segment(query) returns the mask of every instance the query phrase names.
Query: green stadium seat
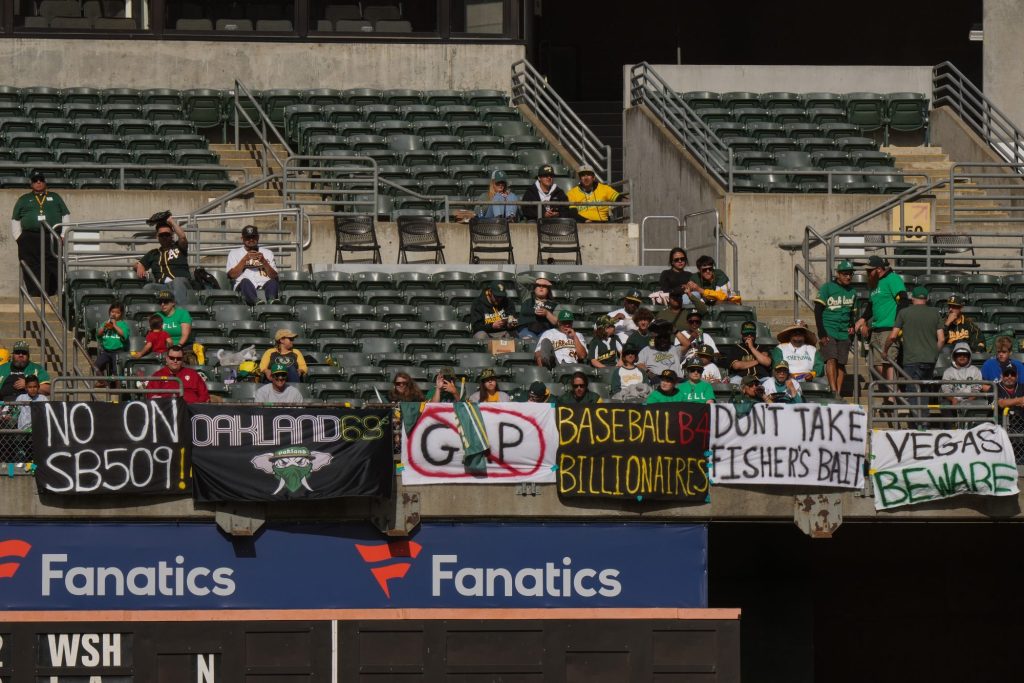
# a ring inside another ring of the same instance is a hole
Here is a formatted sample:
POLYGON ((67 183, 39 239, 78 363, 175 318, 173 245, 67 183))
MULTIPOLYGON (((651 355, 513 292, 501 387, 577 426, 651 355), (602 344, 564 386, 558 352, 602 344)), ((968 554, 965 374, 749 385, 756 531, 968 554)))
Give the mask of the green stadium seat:
POLYGON ((831 137, 835 139, 847 137, 859 137, 859 130, 857 127, 845 122, 830 122, 821 124, 819 127, 823 135, 831 137))
POLYGON ((279 128, 284 128, 286 120, 286 110, 293 106, 302 104, 302 91, 291 89, 274 89, 260 92, 259 99, 265 112, 272 123, 279 128))
POLYGON ((323 105, 323 114, 326 119, 332 123, 336 124, 346 122, 362 122, 362 115, 360 107, 354 104, 342 103, 343 104, 323 105))
POLYGON ((850 124, 855 125, 863 132, 867 132, 880 129, 885 125, 887 104, 885 98, 878 93, 858 92, 847 94, 845 98, 847 113, 847 120, 850 124))
POLYGON ((344 93, 340 90, 325 88, 314 89, 303 91, 302 96, 302 100, 305 104, 316 105, 323 107, 343 103, 344 93))
POLYGON ((497 90, 470 90, 464 94, 464 101, 469 105, 476 107, 488 107, 507 106, 509 99, 509 95, 505 92, 497 90))
MULTIPOLYGON (((502 148, 503 144, 507 145, 512 149, 517 149, 513 146, 514 142, 510 139, 507 139, 503 142, 502 138, 490 135, 472 135, 463 137, 462 141, 463 147, 471 151, 486 149, 502 148)), ((512 136, 517 138, 521 136, 512 136)))
POLYGON ((431 105, 421 104, 408 104, 401 107, 402 118, 411 123, 434 120, 437 119, 437 111, 435 107, 431 105))
POLYGON ((850 152, 850 159, 852 164, 861 167, 894 166, 894 159, 886 153, 875 150, 855 150, 850 152))
MULTIPOLYGON (((399 344, 397 340, 386 337, 375 337, 368 336, 358 340, 359 350, 365 354, 376 354, 391 353, 399 351, 399 344)), ((369 323, 370 321, 364 321, 369 323)))
POLYGON ((80 135, 84 137, 97 135, 112 134, 113 130, 113 123, 104 119, 94 118, 72 119, 75 126, 75 131, 80 135))
POLYGON ((801 96, 795 93, 789 92, 769 92, 761 95, 760 99, 762 104, 765 108, 770 110, 787 109, 803 109, 803 100, 801 96))
MULTIPOLYGON (((93 163, 93 156, 89 151, 82 149, 61 149, 54 152, 54 155, 57 162, 63 164, 93 163)), ((78 180, 69 178, 69 182, 75 183, 78 180)))
POLYGON ((100 116, 109 120, 130 119, 137 119, 141 117, 141 106, 124 103, 104 103, 100 109, 100 116))
MULTIPOLYGON (((811 122, 819 126, 829 123, 844 123, 851 126, 847 120, 847 114, 845 109, 837 108, 819 108, 808 111, 808 117, 811 122)), ((857 128, 858 132, 861 130, 857 128)))
POLYGON ((775 159, 774 154, 767 152, 742 152, 734 155, 735 164, 742 168, 754 165, 772 165, 775 159))
POLYGON ((446 122, 436 119, 422 119, 413 122, 413 131, 415 135, 425 138, 432 136, 447 135, 451 133, 450 125, 446 122))
POLYGON ((450 104, 437 107, 440 119, 450 123, 456 121, 472 121, 478 119, 478 113, 476 108, 472 106, 461 104, 450 104))
POLYGON ((182 105, 182 94, 180 90, 161 88, 152 88, 141 90, 142 105, 170 105, 178 107, 180 109, 182 105))
POLYGON ((363 120, 372 123, 376 121, 387 120, 402 120, 402 114, 400 108, 396 106, 385 104, 368 104, 361 107, 361 112, 363 120))
MULTIPOLYGON (((49 148, 41 147, 20 147, 15 150, 16 160, 21 164, 45 163, 56 160, 54 154, 49 148)), ((54 179, 51 178, 48 183, 51 188, 53 185, 54 179)))
POLYGON ((372 124, 372 130, 373 134, 389 137, 394 135, 409 134, 413 134, 413 127, 411 123, 400 120, 378 120, 372 124))
POLYGON ((182 113, 180 105, 168 104, 144 104, 141 109, 142 117, 150 121, 158 121, 175 120, 180 119, 182 113))
POLYGON ((728 109, 733 110, 745 108, 761 108, 761 103, 760 96, 755 93, 749 92, 728 92, 722 94, 720 98, 721 106, 728 109))
POLYGON ((186 135, 195 134, 195 127, 191 122, 183 119, 167 119, 163 120, 158 120, 153 122, 153 133, 165 137, 172 135, 186 135))
POLYGON ((61 118, 65 117, 64 108, 61 104, 39 103, 34 104, 27 104, 23 106, 24 114, 28 117, 37 120, 51 118, 61 118))
POLYGON ((435 107, 459 104, 464 104, 464 97, 462 91, 452 90, 428 90, 423 93, 423 99, 424 103, 435 107))
POLYGON ((757 122, 775 122, 774 117, 770 114, 768 110, 758 107, 744 107, 736 110, 733 114, 733 119, 740 123, 747 124, 757 122))
POLYGON ((799 139, 800 150, 809 153, 822 152, 830 152, 836 150, 836 143, 832 138, 824 137, 805 137, 799 139))
POLYGON ((4 86, 0 86, 0 103, 7 104, 20 105, 21 101, 21 89, 16 87, 3 85, 4 86))
POLYGON ((226 120, 223 102, 223 94, 220 90, 202 89, 191 89, 182 92, 183 107, 185 118, 193 123, 197 129, 204 129, 221 127, 226 140, 226 120))
POLYGON ((819 168, 829 168, 839 166, 846 166, 850 164, 850 159, 848 153, 832 150, 814 152, 810 154, 813 165, 819 168))
POLYGON ((40 104, 61 106, 62 100, 62 94, 60 89, 56 88, 39 86, 41 87, 29 87, 25 88, 20 91, 20 97, 22 105, 35 105, 40 104))
POLYGON ((196 134, 179 134, 166 136, 165 140, 167 148, 173 151, 186 150, 196 150, 205 151, 208 149, 206 140, 203 136, 196 134))
POLYGON ((849 153, 859 150, 870 151, 877 151, 877 144, 871 138, 863 137, 840 137, 835 140, 837 148, 842 151, 849 153))
POLYGON ((37 148, 46 146, 46 140, 43 136, 36 132, 5 132, 6 144, 8 148, 16 150, 22 148, 37 148))
POLYGON ((791 108, 778 108, 776 109, 770 109, 772 120, 784 126, 788 124, 799 123, 803 123, 807 122, 807 114, 803 109, 791 108))
POLYGON ((34 121, 26 117, 8 117, 0 120, 0 135, 7 136, 12 133, 36 133, 36 126, 34 121))
POLYGON ((77 125, 72 121, 64 119, 44 119, 37 122, 37 131, 41 134, 47 137, 56 134, 77 134, 77 125))
POLYGON ((420 90, 404 89, 389 89, 382 92, 382 99, 385 104, 395 106, 403 106, 414 105, 419 106, 422 100, 422 94, 420 90))
MULTIPOLYGON (((490 136, 491 132, 491 125, 481 120, 458 120, 451 123, 450 128, 452 134, 465 138, 471 136, 490 136)), ((497 141, 496 146, 501 146, 500 138, 494 137, 497 141)))
POLYGON ((816 93, 807 93, 803 95, 804 108, 810 110, 824 108, 844 108, 844 101, 842 96, 834 93, 814 92, 816 93))
POLYGON ((151 121, 144 119, 118 119, 113 122, 113 130, 114 134, 122 137, 133 136, 148 136, 153 134, 153 125, 151 121))
POLYGON ((438 164, 451 168, 453 166, 473 164, 476 162, 476 156, 473 152, 461 148, 445 148, 437 150, 435 157, 438 164))
POLYGON ((84 149, 85 145, 83 140, 78 134, 59 132, 54 133, 47 133, 44 135, 46 142, 46 146, 53 150, 78 149, 84 149))
POLYGON ((362 106, 380 104, 382 101, 383 95, 380 90, 367 88, 356 88, 343 91, 343 99, 346 104, 362 107, 362 106))
POLYGON ((789 151, 800 151, 800 147, 799 143, 796 139, 789 137, 765 137, 760 139, 761 149, 772 154, 789 151))
POLYGON ((786 137, 786 132, 781 125, 773 122, 755 122, 745 126, 746 131, 752 137, 759 139, 767 137, 786 137))
POLYGON ((510 135, 504 137, 504 143, 507 148, 517 151, 532 149, 547 149, 546 143, 540 138, 533 135, 510 135))

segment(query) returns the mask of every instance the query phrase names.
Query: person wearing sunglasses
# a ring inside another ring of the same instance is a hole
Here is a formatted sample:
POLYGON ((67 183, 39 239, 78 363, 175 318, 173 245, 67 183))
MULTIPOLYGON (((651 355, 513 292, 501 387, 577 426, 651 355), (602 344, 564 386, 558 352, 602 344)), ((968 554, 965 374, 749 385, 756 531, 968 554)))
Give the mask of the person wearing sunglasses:
POLYGON ((188 261, 188 240, 184 231, 170 213, 165 211, 151 217, 148 222, 152 221, 159 247, 148 251, 134 266, 137 276, 141 279, 145 279, 148 270, 154 282, 166 284, 174 294, 176 300, 183 302, 187 300, 190 276, 188 261))
POLYGON ((155 372, 152 379, 147 384, 146 388, 154 393, 147 393, 147 399, 168 398, 177 396, 176 390, 180 387, 184 390, 181 398, 188 404, 209 402, 209 395, 207 386, 201 375, 196 370, 184 366, 184 349, 178 345, 171 345, 165 355, 165 366, 155 372))
POLYGON ((697 272, 691 276, 691 284, 698 289, 706 304, 711 305, 723 301, 737 301, 737 296, 732 288, 729 277, 721 270, 717 268, 714 259, 710 256, 704 255, 697 259, 697 272))
POLYGON ((303 396, 295 387, 288 384, 289 372, 289 366, 279 363, 275 363, 270 367, 271 382, 263 385, 255 392, 254 403, 267 404, 296 404, 305 402, 303 396))
POLYGON ((602 403, 603 401, 599 395, 589 389, 589 378, 582 372, 576 371, 572 376, 568 391, 562 393, 555 402, 559 405, 572 405, 593 404, 602 403))
POLYGON ((395 374, 393 381, 393 387, 388 393, 388 400, 391 402, 423 402, 425 399, 424 393, 408 372, 400 371, 395 374))
POLYGON ((522 304, 518 321, 520 324, 516 334, 521 338, 531 337, 536 338, 557 325, 557 320, 554 312, 558 304, 552 289, 552 283, 548 278, 538 277, 534 282, 531 296, 524 298, 522 304))

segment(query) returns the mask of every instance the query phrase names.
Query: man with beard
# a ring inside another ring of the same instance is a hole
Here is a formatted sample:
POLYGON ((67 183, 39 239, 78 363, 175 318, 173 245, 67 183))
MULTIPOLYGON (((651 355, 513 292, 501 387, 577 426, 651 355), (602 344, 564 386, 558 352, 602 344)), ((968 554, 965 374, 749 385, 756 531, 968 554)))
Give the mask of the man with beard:
POLYGON ((771 353, 773 367, 777 366, 780 361, 786 361, 789 370, 794 380, 801 381, 809 380, 821 375, 823 370, 823 363, 821 357, 816 348, 817 339, 814 334, 808 330, 806 325, 803 321, 799 320, 777 334, 777 339, 780 343, 771 353))
POLYGON ((29 360, 29 347, 27 342, 20 340, 12 344, 11 359, 6 363, 0 366, 0 400, 7 402, 13 401, 19 396, 26 393, 25 384, 25 377, 34 376, 39 379, 40 387, 39 393, 45 396, 50 394, 50 378, 47 371, 41 366, 29 360))
POLYGON ((523 215, 530 220, 537 220, 541 218, 576 218, 577 216, 574 210, 567 206, 554 206, 546 205, 542 207, 539 213, 536 202, 569 202, 566 193, 554 183, 554 169, 551 165, 545 164, 538 169, 536 182, 524 192, 523 202, 535 202, 523 206, 523 215))
POLYGON ((820 353, 824 362, 825 373, 833 394, 838 397, 844 381, 851 343, 856 293, 851 284, 854 266, 848 261, 843 260, 837 265, 835 278, 821 287, 815 300, 814 313, 820 345, 820 353))
POLYGON ((469 321, 474 338, 481 339, 491 338, 496 339, 509 337, 516 324, 515 311, 508 298, 505 283, 498 281, 492 281, 485 285, 480 295, 471 305, 469 315, 469 321))
POLYGON ((874 254, 867 262, 867 272, 869 284, 869 301, 853 329, 861 338, 869 340, 872 350, 874 368, 877 373, 891 380, 895 374, 894 370, 884 359, 897 363, 898 351, 897 345, 890 345, 885 353, 881 352, 894 325, 897 311, 910 304, 903 279, 890 268, 888 261, 874 254))

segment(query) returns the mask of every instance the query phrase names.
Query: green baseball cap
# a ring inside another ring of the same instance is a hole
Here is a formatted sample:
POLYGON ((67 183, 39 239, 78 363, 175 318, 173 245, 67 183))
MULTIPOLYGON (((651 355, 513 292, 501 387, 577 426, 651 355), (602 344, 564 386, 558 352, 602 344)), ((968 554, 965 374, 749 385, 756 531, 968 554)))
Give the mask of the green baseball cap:
POLYGON ((853 272, 855 269, 853 265, 849 260, 843 260, 837 265, 836 270, 838 272, 853 272))
POLYGON ((929 294, 929 293, 926 287, 922 285, 917 285, 911 292, 911 297, 915 299, 927 299, 929 294))
POLYGON ((490 290, 492 294, 495 298, 500 298, 507 297, 507 291, 505 283, 498 281, 490 281, 485 284, 485 289, 490 290))
POLYGON ((558 312, 557 319, 560 322, 573 322, 575 318, 573 312, 567 309, 563 309, 558 312))
POLYGON ((270 366, 271 375, 280 374, 287 374, 289 370, 289 366, 283 363, 277 362, 270 366))
POLYGON ((505 172, 501 170, 494 170, 491 175, 491 180, 494 182, 507 182, 507 176, 505 172))

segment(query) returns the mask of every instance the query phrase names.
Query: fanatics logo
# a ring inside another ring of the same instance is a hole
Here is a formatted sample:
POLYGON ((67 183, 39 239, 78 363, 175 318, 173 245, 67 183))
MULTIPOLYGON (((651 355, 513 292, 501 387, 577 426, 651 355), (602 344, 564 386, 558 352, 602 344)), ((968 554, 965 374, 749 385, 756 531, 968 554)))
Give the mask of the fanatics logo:
POLYGON ((16 539, 0 542, 0 578, 12 578, 20 567, 21 563, 17 561, 5 561, 6 558, 15 557, 23 559, 27 556, 32 547, 28 542, 16 539))
MULTIPOLYGON (((422 546, 415 542, 407 540, 393 540, 383 544, 375 545, 356 544, 356 548, 363 560, 369 564, 383 562, 397 558, 410 558, 415 559, 421 552, 422 546)), ((388 581, 392 579, 399 579, 404 577, 411 566, 411 562, 393 562, 388 564, 372 567, 370 570, 387 598, 391 598, 388 581)))

